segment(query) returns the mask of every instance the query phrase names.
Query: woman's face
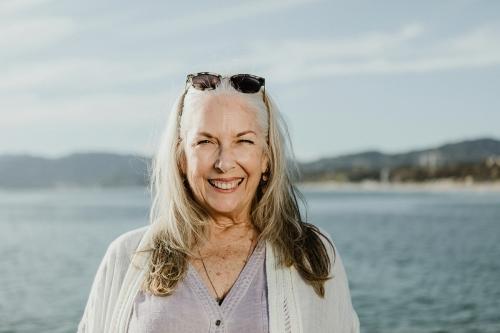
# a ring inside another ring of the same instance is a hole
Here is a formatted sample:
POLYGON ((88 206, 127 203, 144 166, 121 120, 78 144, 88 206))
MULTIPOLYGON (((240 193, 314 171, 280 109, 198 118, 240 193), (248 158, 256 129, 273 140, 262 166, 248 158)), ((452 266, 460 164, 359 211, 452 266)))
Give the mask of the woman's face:
POLYGON ((181 164, 195 198, 209 213, 214 219, 223 216, 239 220, 249 218, 251 205, 261 178, 261 174, 265 172, 267 167, 267 159, 264 153, 266 142, 265 135, 258 124, 256 112, 240 96, 207 96, 203 106, 194 110, 190 110, 186 125, 184 143, 185 159, 181 164))

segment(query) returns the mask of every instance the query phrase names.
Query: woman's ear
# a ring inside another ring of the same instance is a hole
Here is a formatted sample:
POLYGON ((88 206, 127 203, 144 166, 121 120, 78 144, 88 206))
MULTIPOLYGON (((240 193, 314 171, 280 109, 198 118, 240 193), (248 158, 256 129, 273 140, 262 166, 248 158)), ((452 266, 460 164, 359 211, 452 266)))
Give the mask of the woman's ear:
MULTIPOLYGON (((178 163, 181 173, 181 174, 185 176, 187 172, 187 166, 185 153, 183 149, 179 146, 176 148, 180 150, 178 153, 178 163)), ((181 145, 181 143, 178 143, 178 145, 181 145)))
POLYGON ((186 162, 185 155, 183 154, 181 154, 179 162, 181 171, 181 173, 185 176, 187 172, 186 162))
POLYGON ((261 160, 261 173, 266 173, 268 171, 269 167, 269 160, 267 156, 267 154, 263 154, 263 156, 261 160))

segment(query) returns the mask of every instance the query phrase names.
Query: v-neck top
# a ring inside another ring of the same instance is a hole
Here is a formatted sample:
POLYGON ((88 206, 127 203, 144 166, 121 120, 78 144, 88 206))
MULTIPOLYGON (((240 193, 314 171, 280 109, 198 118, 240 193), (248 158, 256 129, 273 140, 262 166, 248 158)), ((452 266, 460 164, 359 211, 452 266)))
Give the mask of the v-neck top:
POLYGON ((265 240, 260 240, 231 288, 220 305, 217 301, 209 292, 205 284, 194 267, 189 262, 186 277, 179 282, 172 295, 161 297, 139 290, 135 298, 127 333, 159 333, 178 332, 241 333, 246 332, 269 333, 269 318, 265 262, 265 240))

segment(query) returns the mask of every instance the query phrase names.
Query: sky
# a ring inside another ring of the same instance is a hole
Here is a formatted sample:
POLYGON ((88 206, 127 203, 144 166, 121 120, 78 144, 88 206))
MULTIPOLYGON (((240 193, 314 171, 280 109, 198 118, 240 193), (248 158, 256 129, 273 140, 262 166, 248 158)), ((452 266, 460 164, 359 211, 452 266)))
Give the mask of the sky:
POLYGON ((78 152, 109 152, 151 155, 155 150, 173 104, 184 88, 186 74, 202 71, 252 73, 266 78, 266 91, 274 100, 287 121, 295 153, 299 160, 308 161, 318 158, 374 150, 390 154, 485 137, 500 139, 500 1, 459 0, 421 1, 313 1, 309 0, 197 1, 121 1, 0 0, 0 154, 29 154, 51 157, 59 157, 78 152))

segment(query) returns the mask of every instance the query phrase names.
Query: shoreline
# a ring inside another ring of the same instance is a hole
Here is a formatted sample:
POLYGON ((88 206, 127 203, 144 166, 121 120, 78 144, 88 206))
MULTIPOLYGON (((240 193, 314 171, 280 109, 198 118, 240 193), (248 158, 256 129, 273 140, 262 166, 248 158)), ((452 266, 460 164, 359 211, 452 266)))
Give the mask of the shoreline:
POLYGON ((442 192, 500 192, 500 181, 492 182, 483 182, 485 183, 467 181, 462 182, 444 179, 444 180, 429 181, 423 182, 385 182, 366 180, 358 183, 330 181, 318 182, 301 182, 297 183, 298 187, 306 189, 315 190, 334 191, 338 190, 357 191, 395 191, 414 192, 419 191, 442 192))
MULTIPOLYGON (((440 179, 440 180, 420 182, 383 182, 370 180, 366 180, 359 182, 340 182, 331 180, 327 181, 307 182, 295 182, 295 185, 301 189, 317 191, 331 191, 376 192, 384 191, 405 192, 416 192, 420 191, 437 192, 483 192, 500 193, 500 181, 490 182, 456 181, 449 179, 440 179)), ((114 191, 121 191, 127 189, 142 189, 148 193, 147 185, 101 186, 60 186, 51 187, 19 188, 0 188, 0 194, 6 194, 32 192, 72 191, 85 192, 90 190, 99 191, 105 190, 114 191)))

